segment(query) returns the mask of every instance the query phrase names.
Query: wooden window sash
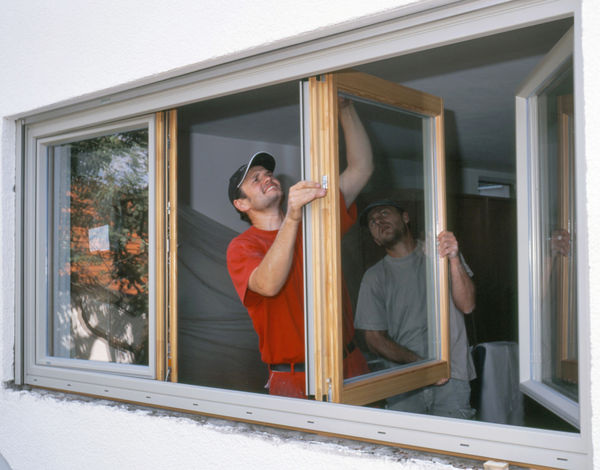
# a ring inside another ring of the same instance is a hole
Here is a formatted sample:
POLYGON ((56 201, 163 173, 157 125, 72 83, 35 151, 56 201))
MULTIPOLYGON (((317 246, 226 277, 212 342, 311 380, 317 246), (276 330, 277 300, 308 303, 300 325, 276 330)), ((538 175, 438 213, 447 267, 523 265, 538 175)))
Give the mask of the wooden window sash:
POLYGON ((342 326, 339 316, 335 313, 341 310, 341 260, 338 193, 339 189, 338 131, 337 122, 337 94, 334 75, 330 74, 320 77, 309 78, 310 114, 310 146, 311 172, 315 180, 321 181, 325 174, 328 178, 328 192, 326 197, 313 201, 311 214, 313 253, 312 262, 313 270, 314 328, 315 386, 315 398, 321 401, 325 395, 329 401, 340 403, 343 383, 341 339, 342 335, 342 326))
POLYGON ((313 250, 312 264, 314 276, 313 280, 315 327, 315 398, 320 401, 324 397, 333 402, 361 405, 373 402, 395 394, 419 388, 434 383, 450 374, 448 279, 448 264, 446 258, 438 260, 438 278, 441 340, 439 359, 344 382, 343 371, 341 276, 341 236, 339 224, 339 170, 337 97, 340 92, 399 108, 431 118, 434 126, 436 165, 434 170, 437 183, 435 190, 435 203, 437 207, 435 228, 437 232, 445 229, 445 182, 443 116, 443 102, 440 98, 353 70, 309 78, 310 110, 310 154, 313 179, 320 181, 325 174, 328 179, 328 193, 326 197, 313 202, 311 214, 313 250))
POLYGON ((177 144, 178 140, 177 127, 177 111, 173 109, 166 112, 168 121, 167 150, 168 167, 167 168, 168 176, 167 180, 168 188, 167 214, 168 222, 168 229, 167 234, 169 242, 168 281, 168 336, 169 340, 167 352, 167 358, 169 370, 169 381, 178 383, 178 256, 177 193, 177 144))
POLYGON ((156 165, 155 169, 156 189, 156 293, 156 379, 178 382, 177 343, 177 157, 177 110, 170 110, 156 113, 156 165))

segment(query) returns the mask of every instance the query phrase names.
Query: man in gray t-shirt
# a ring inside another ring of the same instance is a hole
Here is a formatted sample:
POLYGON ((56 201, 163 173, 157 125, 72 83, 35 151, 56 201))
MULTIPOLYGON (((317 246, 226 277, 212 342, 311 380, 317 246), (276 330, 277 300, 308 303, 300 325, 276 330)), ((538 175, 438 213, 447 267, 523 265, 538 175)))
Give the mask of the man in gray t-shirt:
MULTIPOLYGON (((386 256, 367 271, 362 279, 355 318, 355 327, 364 331, 367 344, 371 350, 382 358, 387 367, 414 362, 429 358, 428 338, 426 260, 422 243, 414 239, 408 226, 409 216, 395 200, 381 200, 368 205, 361 215, 361 223, 367 226, 375 242, 386 249, 386 256)), ((387 405, 390 409, 471 419, 475 412, 470 406, 470 390, 469 381, 475 377, 473 363, 469 353, 463 314, 472 312, 475 305, 475 288, 471 279, 472 273, 459 253, 457 240, 452 233, 444 231, 438 235, 439 254, 449 258, 451 295, 450 302, 450 326, 451 378, 434 385, 388 398, 387 405)))

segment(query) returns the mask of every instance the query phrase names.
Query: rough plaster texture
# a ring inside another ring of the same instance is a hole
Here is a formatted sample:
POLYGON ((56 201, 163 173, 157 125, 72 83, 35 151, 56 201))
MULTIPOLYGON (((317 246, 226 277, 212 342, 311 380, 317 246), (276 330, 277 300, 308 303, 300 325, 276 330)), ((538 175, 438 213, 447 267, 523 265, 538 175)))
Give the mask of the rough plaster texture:
POLYGON ((582 9, 583 48, 583 72, 585 105, 585 138, 587 205, 587 215, 589 252, 589 296, 590 326, 589 330, 591 349, 591 374, 592 440, 594 451, 594 468, 600 469, 600 184, 600 136, 599 132, 600 126, 600 88, 597 83, 600 72, 600 57, 598 53, 600 45, 600 32, 598 28, 600 21, 600 5, 592 1, 584 1, 582 9))
POLYGON ((328 26, 416 2, 412 0, 333 1, 307 0, 302 2, 262 0, 236 0, 228 2, 226 8, 218 1, 175 0, 168 2, 157 0, 104 0, 47 2, 43 0, 29 0, 21 2, 2 2, 2 19, 0 25, 3 52, 0 56, 0 68, 11 72, 9 77, 0 76, 0 87, 6 94, 0 107, 4 115, 20 112, 181 68, 187 68, 206 61, 307 33, 328 26))
POLYGON ((6 252, 0 263, 0 285, 4 286, 0 293, 0 382, 13 379, 14 341, 14 245, 15 235, 14 231, 15 203, 13 188, 15 181, 15 159, 11 155, 15 148, 15 126, 13 121, 1 119, 0 124, 0 157, 2 164, 2 170, 0 174, 0 213, 2 214, 0 224, 0 234, 1 246, 6 247, 6 252))
MULTIPOLYGON (((179 0, 164 2, 160 0, 133 1, 113 0, 47 2, 43 0, 26 0, 18 2, 2 2, 0 33, 0 118, 113 87, 143 82, 175 70, 189 70, 209 61, 305 34, 340 23, 410 4, 417 0, 357 0, 307 1, 231 0, 224 9, 222 2, 179 0)), ((338 445, 333 441, 280 437, 246 425, 226 424, 100 402, 60 399, 53 395, 2 388, 0 392, 0 452, 15 469, 50 468, 281 468, 282 461, 294 463, 294 468, 405 468, 410 469, 469 468, 437 460, 402 455, 380 447, 338 445)), ((582 0, 583 18, 586 177, 589 250, 589 294, 592 384, 592 426, 595 455, 600 449, 600 187, 600 133, 600 91, 596 83, 600 72, 600 31, 600 7, 596 0, 582 0)), ((4 382, 13 378, 14 312, 15 226, 15 125, 3 118, 0 128, 0 243, 3 248, 0 263, 0 379, 4 382)), ((600 469, 600 458, 596 454, 593 467, 600 469)))
POLYGON ((297 438, 298 433, 266 431, 260 427, 154 411, 106 402, 61 399, 61 394, 5 390, 0 390, 0 414, 3 422, 11 425, 0 427, 0 451, 14 470, 39 469, 123 468, 138 469, 194 469, 199 468, 260 470, 281 468, 306 469, 388 469, 392 467, 414 470, 475 468, 466 461, 459 461, 457 466, 446 463, 441 459, 432 458, 422 459, 414 452, 350 442, 338 443, 331 440, 297 438))

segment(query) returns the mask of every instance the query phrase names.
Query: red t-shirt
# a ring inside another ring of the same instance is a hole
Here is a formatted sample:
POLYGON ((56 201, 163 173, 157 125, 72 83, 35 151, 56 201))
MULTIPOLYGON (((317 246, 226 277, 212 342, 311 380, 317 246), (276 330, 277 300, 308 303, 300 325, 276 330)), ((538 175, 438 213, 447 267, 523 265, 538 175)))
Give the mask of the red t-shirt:
MULTIPOLYGON (((235 288, 242 302, 247 309, 259 338, 259 345, 262 361, 268 364, 292 363, 304 363, 304 313, 302 229, 298 229, 291 269, 288 278, 280 292, 272 297, 265 297, 248 289, 248 281, 251 274, 260 263, 276 238, 278 231, 266 231, 251 227, 230 242, 227 252, 227 262, 229 273, 235 288)), ((340 192, 340 213, 342 235, 356 222, 357 213, 356 205, 352 204, 348 210, 340 192)))

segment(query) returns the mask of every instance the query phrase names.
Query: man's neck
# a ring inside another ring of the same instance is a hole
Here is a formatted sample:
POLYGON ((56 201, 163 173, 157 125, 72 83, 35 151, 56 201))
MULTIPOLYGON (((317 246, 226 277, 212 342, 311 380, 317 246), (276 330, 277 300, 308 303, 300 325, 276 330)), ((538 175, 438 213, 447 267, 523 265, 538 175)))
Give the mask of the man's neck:
POLYGON ((283 222, 284 218, 283 211, 279 208, 266 211, 259 211, 248 214, 253 226, 258 229, 268 231, 279 230, 283 222))
POLYGON ((396 258, 402 258, 407 256, 411 254, 416 248, 417 244, 411 234, 409 233, 390 248, 386 248, 386 251, 389 256, 396 258))

